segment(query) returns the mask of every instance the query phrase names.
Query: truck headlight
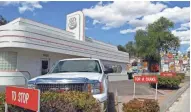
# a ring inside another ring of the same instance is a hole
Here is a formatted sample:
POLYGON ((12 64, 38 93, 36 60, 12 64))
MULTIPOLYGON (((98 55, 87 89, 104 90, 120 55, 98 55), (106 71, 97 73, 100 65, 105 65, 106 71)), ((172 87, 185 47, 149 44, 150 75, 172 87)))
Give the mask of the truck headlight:
POLYGON ((93 83, 88 85, 88 91, 93 94, 99 94, 103 92, 103 86, 101 82, 97 82, 99 83, 93 83))
POLYGON ((36 85, 32 84, 28 84, 28 88, 35 89, 36 85))
POLYGON ((28 82, 28 88, 35 89, 36 87, 37 86, 33 83, 35 82, 28 82))

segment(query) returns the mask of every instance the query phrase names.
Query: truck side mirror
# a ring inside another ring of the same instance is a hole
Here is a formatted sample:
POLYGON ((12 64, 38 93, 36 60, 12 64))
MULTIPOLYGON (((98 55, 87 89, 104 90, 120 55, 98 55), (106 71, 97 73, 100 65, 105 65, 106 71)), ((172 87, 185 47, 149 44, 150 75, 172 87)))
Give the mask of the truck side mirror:
POLYGON ((113 69, 111 68, 109 68, 104 71, 105 74, 112 73, 113 73, 113 69))

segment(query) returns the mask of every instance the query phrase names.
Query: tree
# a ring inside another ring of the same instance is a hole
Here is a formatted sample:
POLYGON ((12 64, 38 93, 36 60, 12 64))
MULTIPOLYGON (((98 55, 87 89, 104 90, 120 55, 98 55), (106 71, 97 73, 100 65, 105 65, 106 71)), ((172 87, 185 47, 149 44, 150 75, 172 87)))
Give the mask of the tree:
POLYGON ((174 24, 169 20, 163 17, 162 17, 153 23, 148 25, 146 31, 140 30, 137 31, 135 35, 135 39, 137 48, 137 51, 139 56, 147 59, 151 61, 152 60, 158 61, 159 63, 160 57, 160 52, 163 51, 161 52, 177 51, 179 46, 180 46, 180 42, 178 37, 176 37, 171 33, 170 28, 173 28, 174 24))
POLYGON ((179 43, 180 43, 178 38, 173 35, 170 30, 170 28, 173 28, 174 24, 174 23, 167 19, 163 17, 160 18, 156 21, 153 23, 148 25, 148 35, 151 39, 153 43, 157 49, 158 52, 162 51, 166 52, 171 51, 176 51, 180 45, 179 43))
POLYGON ((4 17, 0 15, 0 26, 3 25, 7 24, 8 22, 4 17))
POLYGON ((149 51, 148 45, 152 43, 149 41, 149 40, 147 32, 142 30, 138 30, 135 35, 135 39, 136 43, 135 41, 136 47, 137 57, 146 57, 151 51, 150 49, 149 51))
POLYGON ((132 41, 130 41, 125 45, 126 51, 127 52, 129 53, 129 57, 133 57, 136 56, 136 47, 134 42, 132 41))
POLYGON ((118 45, 117 47, 119 51, 127 52, 126 51, 126 50, 122 45, 118 45))

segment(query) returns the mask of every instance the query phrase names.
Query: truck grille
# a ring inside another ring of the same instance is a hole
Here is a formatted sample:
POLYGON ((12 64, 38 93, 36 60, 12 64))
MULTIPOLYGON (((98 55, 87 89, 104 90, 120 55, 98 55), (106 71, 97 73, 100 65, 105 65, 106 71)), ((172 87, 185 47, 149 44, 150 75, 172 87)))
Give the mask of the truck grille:
POLYGON ((81 91, 81 92, 86 90, 86 84, 82 84, 84 83, 80 84, 37 84, 36 88, 39 89, 40 89, 41 92, 50 91, 60 91, 58 90, 65 91, 81 91))

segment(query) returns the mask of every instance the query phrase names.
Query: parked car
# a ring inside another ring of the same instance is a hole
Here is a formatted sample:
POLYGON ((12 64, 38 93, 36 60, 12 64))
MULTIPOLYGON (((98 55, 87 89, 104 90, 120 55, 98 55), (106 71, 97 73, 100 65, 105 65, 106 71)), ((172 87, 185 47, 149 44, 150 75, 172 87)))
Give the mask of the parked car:
POLYGON ((75 91, 90 92, 93 96, 95 98, 101 103, 102 109, 106 109, 107 108, 108 94, 108 78, 107 74, 113 72, 113 69, 111 68, 104 69, 104 66, 99 59, 85 58, 78 58, 74 59, 67 59, 61 60, 55 64, 49 72, 48 74, 41 76, 36 77, 28 81, 28 86, 29 88, 33 88, 40 89, 41 92, 50 91, 61 91, 59 90, 66 91, 75 91))

